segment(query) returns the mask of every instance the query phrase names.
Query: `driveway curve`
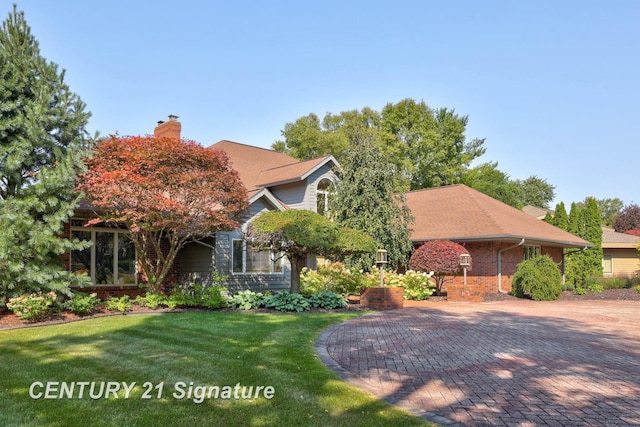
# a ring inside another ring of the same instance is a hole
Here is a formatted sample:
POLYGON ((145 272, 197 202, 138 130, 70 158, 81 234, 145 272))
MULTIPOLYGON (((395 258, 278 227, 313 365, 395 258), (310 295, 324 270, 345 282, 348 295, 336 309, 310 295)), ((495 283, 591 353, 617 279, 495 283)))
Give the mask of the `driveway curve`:
POLYGON ((347 381, 391 403, 406 408, 430 421, 443 425, 472 426, 639 426, 640 420, 640 301, 566 301, 560 302, 502 301, 493 303, 461 304, 443 302, 418 304, 404 309, 380 312, 351 320, 333 327, 323 333, 315 345, 323 361, 347 381))

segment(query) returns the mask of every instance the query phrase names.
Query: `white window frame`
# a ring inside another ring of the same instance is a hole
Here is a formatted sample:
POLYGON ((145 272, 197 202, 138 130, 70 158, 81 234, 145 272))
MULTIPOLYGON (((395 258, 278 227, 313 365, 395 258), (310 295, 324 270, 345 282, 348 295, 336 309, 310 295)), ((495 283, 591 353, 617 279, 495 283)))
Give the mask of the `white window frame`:
MULTIPOLYGON (((91 237, 90 256, 90 277, 92 285, 96 287, 119 286, 138 286, 138 281, 137 252, 134 253, 135 266, 134 269, 134 283, 119 283, 120 281, 118 267, 119 239, 117 238, 119 234, 126 235, 128 231, 111 228, 90 227, 72 226, 70 230, 72 239, 74 231, 89 232, 91 237), (109 233, 114 234, 113 245, 113 283, 106 283, 96 284, 96 233, 109 233)), ((73 250, 69 255, 69 263, 70 269, 73 265, 73 250)))
POLYGON ((524 245, 523 250, 523 260, 526 260, 534 258, 541 255, 541 246, 539 245, 524 245))
POLYGON ((613 256, 610 254, 604 254, 603 257, 602 262, 603 274, 613 274, 613 256), (609 270, 605 270, 606 262, 604 262, 608 260, 609 270))
POLYGON ((334 193, 330 189, 334 183, 331 179, 324 177, 317 182, 316 189, 316 212, 321 214, 326 215, 329 209, 329 197, 334 193), (324 195, 324 205, 323 212, 319 212, 318 207, 319 195, 324 195), (326 189, 319 189, 320 185, 324 183, 327 180, 329 184, 326 189))
POLYGON ((276 253, 272 251, 268 251, 270 260, 269 267, 269 271, 247 271, 247 249, 248 245, 246 239, 232 239, 231 252, 231 273, 236 275, 249 274, 260 274, 279 275, 283 275, 284 273, 283 257, 281 253, 276 253), (242 242, 242 271, 235 271, 235 259, 236 255, 235 252, 236 242, 242 242), (278 263, 280 267, 279 272, 274 268, 278 263))

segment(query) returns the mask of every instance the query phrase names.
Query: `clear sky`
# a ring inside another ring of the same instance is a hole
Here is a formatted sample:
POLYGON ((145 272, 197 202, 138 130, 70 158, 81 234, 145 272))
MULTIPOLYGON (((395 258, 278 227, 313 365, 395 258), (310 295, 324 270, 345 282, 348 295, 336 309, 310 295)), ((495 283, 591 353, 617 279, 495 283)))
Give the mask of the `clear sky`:
MULTIPOLYGON (((207 146, 223 139, 269 148, 279 138, 284 125, 312 112, 319 115, 369 107, 380 111, 386 103, 412 98, 436 108, 445 107, 469 118, 466 139, 485 138, 486 153, 479 161, 498 161, 498 168, 517 180, 536 175, 557 187, 554 203, 580 201, 588 196, 622 199, 625 204, 640 203, 638 167, 640 155, 640 0, 556 0, 380 1, 372 0, 278 1, 115 0, 105 1, 69 0, 23 0, 17 2, 40 45, 42 55, 67 70, 66 82, 84 101, 93 115, 88 129, 103 134, 150 135, 157 122, 172 114, 180 116, 183 136, 207 146)), ((11 10, 12 1, 0 0, 3 21, 11 10)))

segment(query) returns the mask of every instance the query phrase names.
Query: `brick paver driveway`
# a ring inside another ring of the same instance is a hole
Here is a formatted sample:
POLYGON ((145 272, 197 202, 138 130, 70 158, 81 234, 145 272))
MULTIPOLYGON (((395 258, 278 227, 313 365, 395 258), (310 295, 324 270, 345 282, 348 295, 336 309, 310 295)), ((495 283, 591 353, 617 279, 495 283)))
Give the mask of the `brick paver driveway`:
POLYGON ((325 332, 317 342, 317 349, 324 362, 349 382, 379 397, 423 415, 426 419, 446 425, 565 426, 640 426, 640 301, 574 301, 554 302, 512 301, 478 304, 428 303, 422 306, 377 313, 348 321, 325 332))

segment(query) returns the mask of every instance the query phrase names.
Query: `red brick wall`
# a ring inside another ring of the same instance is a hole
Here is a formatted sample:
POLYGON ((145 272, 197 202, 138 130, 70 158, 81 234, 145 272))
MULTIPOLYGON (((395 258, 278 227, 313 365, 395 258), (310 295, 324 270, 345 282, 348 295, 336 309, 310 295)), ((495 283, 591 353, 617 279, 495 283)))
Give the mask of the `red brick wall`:
MULTIPOLYGON (((486 294, 498 294, 498 251, 513 246, 513 243, 487 242, 472 242, 463 244, 468 250, 472 259, 472 270, 467 272, 467 281, 465 287, 462 273, 454 278, 448 279, 443 288, 447 291, 447 300, 452 301, 479 302, 484 300, 486 294)), ((519 246, 508 250, 504 250, 501 255, 501 287, 504 292, 511 292, 511 280, 517 269, 518 264, 523 260, 523 247, 519 246)), ((549 255, 561 267, 563 248, 541 246, 541 253, 549 255)))

